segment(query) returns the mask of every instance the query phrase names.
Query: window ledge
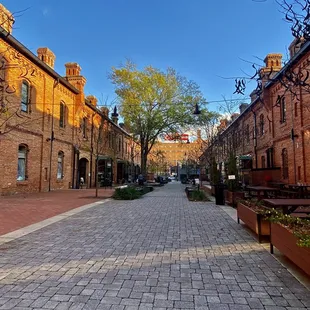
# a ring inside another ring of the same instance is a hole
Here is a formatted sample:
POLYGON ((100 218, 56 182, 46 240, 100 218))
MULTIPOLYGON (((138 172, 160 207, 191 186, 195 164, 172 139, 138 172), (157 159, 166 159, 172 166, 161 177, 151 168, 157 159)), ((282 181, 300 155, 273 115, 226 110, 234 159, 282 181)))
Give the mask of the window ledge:
POLYGON ((27 118, 29 118, 30 120, 31 116, 31 112, 22 111, 21 109, 21 116, 27 118))
POLYGON ((287 126, 287 122, 286 121, 282 123, 280 121, 280 128, 285 127, 287 126))
POLYGON ((58 179, 57 178, 56 183, 63 183, 65 181, 62 179, 58 179))
POLYGON ((18 179, 16 183, 18 187, 19 186, 28 186, 29 185, 29 181, 28 180, 24 180, 18 181, 18 179))

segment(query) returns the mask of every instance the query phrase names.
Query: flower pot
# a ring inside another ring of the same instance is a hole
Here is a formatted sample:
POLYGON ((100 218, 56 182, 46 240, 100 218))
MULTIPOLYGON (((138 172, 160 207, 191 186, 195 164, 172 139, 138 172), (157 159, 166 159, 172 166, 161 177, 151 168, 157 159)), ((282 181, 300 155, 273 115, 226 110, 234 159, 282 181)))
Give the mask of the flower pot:
POLYGON ((284 255, 288 258, 308 275, 310 276, 310 248, 304 247, 299 247, 297 244, 297 239, 292 232, 285 227, 279 224, 275 223, 271 223, 270 226, 271 230, 270 231, 270 251, 273 255, 273 248, 274 246, 284 255))
POLYGON ((269 221, 264 219, 262 214, 257 213, 257 212, 249 207, 242 203, 238 202, 237 207, 237 215, 238 223, 240 223, 240 218, 244 223, 244 224, 257 234, 259 243, 261 242, 263 236, 264 237, 269 237, 270 235, 270 226, 269 221))

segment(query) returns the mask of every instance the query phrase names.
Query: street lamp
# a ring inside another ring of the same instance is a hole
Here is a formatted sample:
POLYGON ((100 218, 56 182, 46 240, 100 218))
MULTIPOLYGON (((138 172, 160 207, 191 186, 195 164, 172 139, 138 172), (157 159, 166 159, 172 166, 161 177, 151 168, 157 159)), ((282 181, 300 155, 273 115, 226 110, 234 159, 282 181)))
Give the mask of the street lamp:
POLYGON ((193 114, 196 115, 200 115, 201 113, 201 111, 197 102, 195 105, 195 108, 193 114))

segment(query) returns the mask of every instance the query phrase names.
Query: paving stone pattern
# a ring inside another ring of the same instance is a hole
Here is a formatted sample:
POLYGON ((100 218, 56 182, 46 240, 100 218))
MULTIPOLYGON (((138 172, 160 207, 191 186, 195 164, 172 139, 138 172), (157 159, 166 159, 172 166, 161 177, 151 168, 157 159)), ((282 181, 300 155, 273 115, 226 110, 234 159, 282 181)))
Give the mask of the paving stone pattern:
POLYGON ((0 309, 28 310, 33 309, 91 309, 103 310, 192 309, 229 310, 263 309, 270 310, 285 310, 310 309, 310 292, 304 287, 240 226, 218 207, 211 203, 187 202, 182 185, 174 183, 158 189, 135 201, 112 201, 80 213, 21 238, 0 247, 0 309))

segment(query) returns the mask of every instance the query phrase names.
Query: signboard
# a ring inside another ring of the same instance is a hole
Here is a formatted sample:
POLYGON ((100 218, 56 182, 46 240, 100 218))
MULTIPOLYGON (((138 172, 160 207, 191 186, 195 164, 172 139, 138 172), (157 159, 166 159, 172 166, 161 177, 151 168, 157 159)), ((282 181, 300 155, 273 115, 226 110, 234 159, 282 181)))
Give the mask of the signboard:
POLYGON ((175 134, 166 135, 165 138, 166 141, 174 141, 178 140, 185 141, 189 140, 189 135, 187 134, 181 134, 173 133, 175 134))
POLYGON ((234 175, 228 175, 228 179, 231 180, 235 180, 236 178, 236 176, 234 175))

